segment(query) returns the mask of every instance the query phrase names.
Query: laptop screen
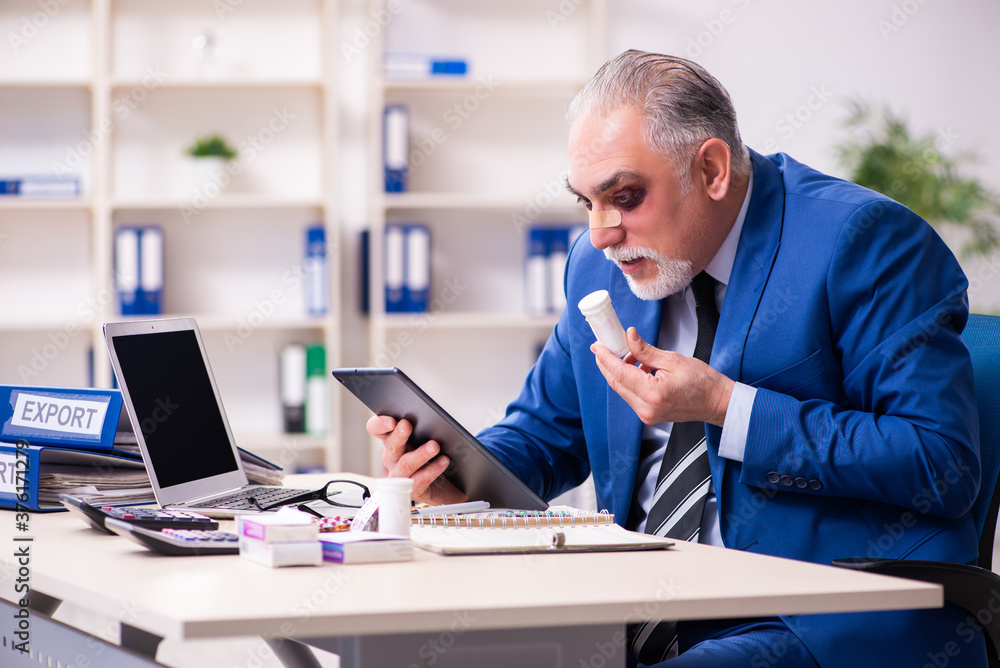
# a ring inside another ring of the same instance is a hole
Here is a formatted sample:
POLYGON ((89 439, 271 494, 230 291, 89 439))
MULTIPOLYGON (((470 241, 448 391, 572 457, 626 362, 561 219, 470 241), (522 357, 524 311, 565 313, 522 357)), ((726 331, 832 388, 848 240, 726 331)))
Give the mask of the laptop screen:
POLYGON ((195 333, 189 330, 144 333, 114 336, 114 345, 124 382, 127 387, 148 452, 147 466, 154 470, 160 487, 168 487, 238 470, 238 466, 195 333))

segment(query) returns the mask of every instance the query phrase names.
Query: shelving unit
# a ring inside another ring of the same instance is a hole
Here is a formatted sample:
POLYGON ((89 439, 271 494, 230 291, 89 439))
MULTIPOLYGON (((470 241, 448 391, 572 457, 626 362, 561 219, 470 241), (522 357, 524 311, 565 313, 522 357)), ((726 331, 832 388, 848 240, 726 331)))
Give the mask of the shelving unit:
MULTIPOLYGON (((337 0, 247 0, 213 3, 189 0, 155 3, 142 0, 68 0, 43 21, 36 2, 13 0, 0 7, 0 28, 27 36, 21 48, 0 55, 0 108, 6 120, 0 132, 0 178, 70 171, 81 179, 82 197, 74 200, 0 199, 0 304, 6 317, 0 327, 0 382, 63 385, 112 385, 100 325, 117 318, 112 248, 115 230, 123 224, 160 224, 165 238, 164 316, 191 315, 197 317, 238 443, 288 468, 320 466, 339 471, 342 445, 336 427, 325 437, 282 434, 277 352, 286 342, 325 344, 328 369, 339 365, 341 342, 339 241, 336 183, 337 100, 335 74, 337 0), (196 136, 219 131, 241 148, 238 171, 224 189, 196 189, 183 150, 196 136), (306 225, 318 222, 326 226, 330 283, 328 316, 306 317, 300 269, 304 258, 306 225), (196 43, 212 43, 210 58, 196 43)), ((339 426, 340 398, 330 385, 330 425, 339 426)))
MULTIPOLYGON (((528 223, 578 224, 585 221, 585 212, 564 189, 568 128, 564 118, 567 105, 604 58, 605 0, 566 3, 520 0, 490 5, 449 0, 420 0, 408 3, 368 45, 370 230, 369 361, 372 365, 400 367, 473 433, 497 421, 516 395, 558 315, 532 316, 525 311, 523 270, 528 223), (383 233, 387 222, 421 222, 431 230, 432 266, 429 313, 387 314, 384 307, 383 233), (406 104, 410 113, 410 167, 407 193, 383 192, 382 109, 393 103, 406 104), (465 77, 396 81, 384 79, 383 58, 389 51, 466 58, 470 70, 465 77)), ((392 15, 386 2, 368 0, 367 17, 392 15)), ((372 443, 371 471, 381 471, 380 446, 372 443)))
MULTIPOLYGON (((0 381, 66 385, 111 384, 100 327, 114 318, 113 239, 118 226, 149 223, 163 227, 166 247, 165 315, 197 316, 239 441, 287 465, 318 464, 340 468, 345 429, 353 442, 362 439, 355 425, 338 425, 342 402, 354 401, 331 385, 331 421, 338 431, 321 440, 282 435, 277 390, 277 349, 286 342, 324 341, 329 365, 395 364, 402 367, 473 431, 496 420, 519 387, 556 317, 527 315, 524 308, 525 223, 576 223, 585 220, 581 209, 563 190, 567 132, 563 117, 568 102, 605 56, 607 1, 517 0, 491 5, 450 0, 414 0, 379 28, 362 52, 368 70, 366 174, 372 273, 366 359, 341 359, 345 331, 340 278, 357 276, 352 263, 342 268, 335 163, 338 139, 336 70, 343 60, 337 14, 345 10, 339 0, 254 0, 228 1, 68 0, 17 49, 0 52, 0 107, 7 121, 0 130, 0 176, 51 172, 63 164, 80 176, 83 194, 75 200, 0 200, 0 302, 6 317, 0 328, 0 381), (385 222, 425 221, 432 234, 431 312, 399 316, 384 313, 381 247, 385 222), (409 193, 382 193, 381 112, 387 102, 406 102, 412 113, 414 140, 442 128, 446 141, 425 148, 411 174, 409 193), (197 199, 182 149, 197 135, 220 130, 236 144, 258 137, 256 149, 225 190, 197 199), (288 284, 288 272, 301 263, 305 225, 324 220, 329 245, 330 315, 319 319, 303 316, 301 290, 288 284), (385 81, 381 64, 386 49, 467 57, 471 71, 463 80, 385 81), (216 48, 207 63, 193 41, 210 35, 216 48), (271 310, 267 298, 276 289, 286 297, 271 310)), ((17 34, 40 10, 35 0, 11 0, 0 7, 0 29, 17 34)), ((361 34, 385 2, 366 0, 361 34)), ((380 465, 374 447, 367 461, 375 473, 380 465)))

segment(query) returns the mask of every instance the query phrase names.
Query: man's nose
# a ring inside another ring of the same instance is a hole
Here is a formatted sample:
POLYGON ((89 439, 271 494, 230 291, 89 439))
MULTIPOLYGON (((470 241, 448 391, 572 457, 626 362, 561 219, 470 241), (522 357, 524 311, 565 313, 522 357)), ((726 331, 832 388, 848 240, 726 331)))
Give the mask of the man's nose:
POLYGON ((619 225, 614 227, 601 227, 603 228, 594 227, 590 229, 590 237, 592 245, 599 250, 603 250, 621 242, 624 238, 625 232, 622 226, 619 225))

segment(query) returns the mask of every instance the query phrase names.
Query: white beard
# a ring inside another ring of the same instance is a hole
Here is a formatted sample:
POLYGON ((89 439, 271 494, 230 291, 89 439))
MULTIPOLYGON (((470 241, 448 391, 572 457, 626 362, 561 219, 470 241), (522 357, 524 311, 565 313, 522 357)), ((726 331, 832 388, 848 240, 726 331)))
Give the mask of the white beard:
POLYGON ((693 277, 690 261, 669 258, 651 249, 640 247, 631 247, 615 246, 604 249, 605 257, 614 262, 621 270, 621 261, 628 261, 644 257, 654 262, 656 269, 656 274, 652 279, 640 282, 631 275, 624 274, 630 288, 638 298, 648 301, 657 301, 680 291, 690 284, 693 277))

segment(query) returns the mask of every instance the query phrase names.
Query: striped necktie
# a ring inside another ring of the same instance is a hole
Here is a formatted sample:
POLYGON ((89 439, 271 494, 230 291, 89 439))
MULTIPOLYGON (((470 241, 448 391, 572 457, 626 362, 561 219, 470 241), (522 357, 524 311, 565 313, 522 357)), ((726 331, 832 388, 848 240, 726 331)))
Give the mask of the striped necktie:
MULTIPOLYGON (((711 477, 703 422, 675 422, 672 427, 657 479, 657 483, 646 518, 645 533, 686 541, 698 541, 707 496, 711 485, 711 477)), ((697 334, 694 357, 708 364, 720 316, 715 301, 715 279, 702 271, 692 281, 691 286, 696 308, 697 334)), ((676 627, 674 623, 653 620, 629 627, 631 649, 641 663, 654 664, 664 660, 675 653, 676 627)))

